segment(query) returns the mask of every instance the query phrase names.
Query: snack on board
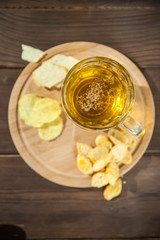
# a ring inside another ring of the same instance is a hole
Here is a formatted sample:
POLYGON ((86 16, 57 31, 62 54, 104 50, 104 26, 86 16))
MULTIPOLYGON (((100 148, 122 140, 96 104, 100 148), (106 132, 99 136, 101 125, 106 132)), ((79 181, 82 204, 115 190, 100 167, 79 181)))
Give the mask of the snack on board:
POLYGON ((94 173, 91 179, 91 185, 94 187, 100 188, 108 184, 108 179, 107 181, 106 173, 104 172, 96 172, 98 173, 94 173))
POLYGON ((94 162, 96 163, 93 164, 93 171, 96 172, 102 170, 107 164, 107 162, 108 164, 110 160, 109 155, 105 155, 107 156, 104 156, 98 160, 94 162))
POLYGON ((125 137, 123 139, 123 132, 113 128, 114 131, 109 130, 108 135, 111 139, 112 134, 114 135, 113 146, 106 135, 98 135, 95 140, 96 147, 91 146, 87 144, 81 143, 77 143, 77 149, 78 153, 77 160, 77 166, 80 171, 85 174, 93 174, 91 177, 91 186, 99 188, 107 185, 104 191, 104 197, 106 200, 110 200, 115 197, 116 197, 121 193, 122 187, 122 182, 119 176, 119 167, 117 163, 130 164, 132 161, 132 155, 128 149, 134 141, 135 145, 135 138, 124 133, 125 137))
POLYGON ((108 163, 108 164, 106 168, 106 173, 107 179, 109 184, 113 186, 118 178, 119 178, 119 168, 117 164, 113 162, 112 162, 108 163))
POLYGON ((41 139, 49 141, 53 139, 54 139, 61 134, 63 127, 63 122, 61 117, 60 116, 61 112, 61 108, 59 103, 57 101, 50 98, 43 98, 39 97, 34 94, 25 94, 19 101, 18 106, 18 110, 20 118, 24 120, 25 124, 33 127, 38 128, 38 132, 41 139))
POLYGON ((46 53, 40 50, 24 44, 22 44, 22 52, 21 57, 22 59, 27 61, 30 62, 37 62, 41 59, 42 59, 45 54, 46 53))
POLYGON ((108 148, 104 147, 102 147, 98 146, 98 147, 93 148, 89 151, 88 156, 93 162, 93 163, 98 160, 102 157, 107 155, 109 151, 108 152, 108 148))
POLYGON ((135 136, 134 136, 129 133, 125 131, 121 131, 116 129, 110 129, 108 132, 108 136, 112 142, 116 145, 117 144, 124 144, 128 146, 132 146, 131 147, 135 144, 136 139, 135 136))
POLYGON ((30 114, 33 107, 35 103, 39 98, 39 97, 34 94, 27 94, 25 95, 19 100, 18 105, 18 110, 20 118, 26 121, 30 118, 30 114))
POLYGON ((26 125, 36 128, 38 128, 44 125, 43 124, 43 123, 39 121, 34 121, 34 119, 30 118, 29 119, 24 121, 26 125))
POLYGON ((92 174, 93 172, 92 164, 90 160, 88 158, 81 154, 78 154, 77 159, 77 164, 78 168, 82 173, 87 174, 92 174))
POLYGON ((128 131, 124 130, 126 131, 123 131, 124 135, 126 135, 128 139, 128 143, 126 144, 130 147, 133 147, 135 145, 136 141, 136 136, 135 136, 128 131))
POLYGON ((57 101, 50 98, 40 98, 40 99, 36 101, 33 107, 30 115, 31 119, 32 119, 36 122, 38 121, 42 123, 46 123, 54 121, 61 113, 61 109, 60 105, 57 101))
POLYGON ((112 147, 112 144, 106 136, 102 135, 98 135, 95 140, 95 143, 97 146, 104 147, 108 148, 109 151, 112 147))
POLYGON ((54 56, 47 61, 49 62, 60 65, 64 67, 69 71, 73 66, 79 62, 77 59, 71 56, 67 56, 62 54, 58 54, 54 56))
POLYGON ((108 131, 108 135, 110 139, 115 145, 118 144, 127 144, 128 140, 126 135, 125 135, 120 131, 116 129, 111 129, 108 131))
POLYGON ((61 117, 56 118, 53 122, 52 122, 44 124, 43 126, 38 129, 38 132, 39 136, 41 139, 49 141, 54 139, 58 137, 61 133, 63 128, 63 122, 61 117))
POLYGON ((77 149, 78 153, 83 155, 88 158, 89 157, 89 153, 92 149, 92 147, 87 144, 77 142, 77 149))
POLYGON ((122 159, 121 162, 124 164, 130 164, 132 161, 132 157, 131 153, 127 150, 126 154, 125 155, 122 159))
POLYGON ((62 66, 55 64, 54 64, 50 62, 46 61, 42 63, 42 65, 35 70, 34 71, 32 75, 35 83, 39 86, 50 88, 51 88, 57 84, 61 83, 64 79, 67 73, 67 69, 62 66))
POLYGON ((32 74, 35 83, 39 86, 50 88, 51 88, 54 86, 58 88, 60 88, 64 79, 65 79, 66 75, 71 68, 79 61, 71 56, 67 56, 60 54, 54 56, 48 60, 44 61, 41 66, 34 70, 33 75, 32 74))
POLYGON ((118 144, 114 146, 111 150, 109 154, 113 156, 114 157, 114 161, 116 162, 120 162, 124 157, 127 152, 127 146, 123 144, 118 144))
POLYGON ((109 186, 108 184, 104 191, 104 197, 106 200, 110 200, 118 196, 118 194, 119 196, 122 190, 122 182, 120 178, 115 182, 115 184, 113 186, 109 184, 109 186))
MULTIPOLYGON (((33 79, 37 86, 45 87, 50 89, 54 86, 57 88, 61 88, 63 80, 64 80, 68 72, 73 66, 79 62, 80 61, 71 56, 67 56, 62 54, 58 54, 43 62, 38 68, 34 70, 32 75, 33 79)), ((22 44, 22 53, 21 58, 29 62, 37 62, 41 59, 42 59, 45 54, 46 56, 46 53, 38 49, 33 48, 33 47, 22 44)))

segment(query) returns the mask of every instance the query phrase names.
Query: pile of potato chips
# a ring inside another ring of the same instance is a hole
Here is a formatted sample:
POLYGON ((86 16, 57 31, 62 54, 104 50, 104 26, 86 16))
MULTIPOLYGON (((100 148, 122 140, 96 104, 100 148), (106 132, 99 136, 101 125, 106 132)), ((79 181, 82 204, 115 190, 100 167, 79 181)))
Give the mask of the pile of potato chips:
POLYGON ((33 75, 34 82, 39 86, 46 87, 50 89, 51 88, 54 86, 57 88, 61 87, 61 85, 67 74, 70 69, 79 61, 71 56, 67 56, 60 54, 58 54, 47 60, 42 63, 40 67, 39 67, 34 71, 32 77, 33 75))
MULTIPOLYGON (((39 67, 34 70, 32 75, 33 79, 37 86, 40 86, 45 87, 51 89, 54 85, 57 89, 61 87, 62 83, 66 76, 68 72, 74 65, 78 63, 79 60, 71 56, 67 56, 62 54, 58 54, 43 62, 39 67)), ((22 59, 31 62, 37 62, 43 58, 46 54, 46 53, 40 50, 23 44, 22 47, 22 59)))
POLYGON ((50 98, 42 98, 34 94, 25 94, 19 101, 18 106, 18 110, 20 118, 24 120, 25 124, 33 127, 38 129, 38 133, 41 139, 49 141, 56 138, 57 137, 61 134, 63 127, 63 122, 61 117, 60 116, 61 112, 61 108, 59 103, 57 101, 50 98))
MULTIPOLYGON (((61 134, 63 127, 63 122, 60 116, 61 112, 61 107, 57 101, 50 98, 43 98, 39 97, 34 94, 26 94, 19 100, 18 107, 19 114, 20 118, 24 120, 25 124, 33 127, 38 129, 38 134, 41 139, 49 141, 56 138, 61 134)), ((66 75, 73 66, 78 63, 77 59, 71 56, 67 56, 60 54, 58 54, 49 59, 45 61, 37 68, 33 71, 32 75, 33 79, 37 86, 45 87, 51 89, 54 85, 56 88, 60 88, 64 79, 65 79, 66 75)), ((22 59, 31 62, 39 62, 46 54, 46 53, 38 49, 22 44, 22 56, 21 54, 22 59)))
POLYGON ((119 176, 119 164, 121 163, 126 164, 130 164, 132 161, 132 157, 130 152, 128 148, 135 146, 136 138, 128 132, 116 129, 112 129, 108 131, 107 136, 103 135, 98 135, 95 140, 96 147, 93 148, 89 145, 82 143, 77 143, 77 152, 78 150, 77 163, 78 169, 85 174, 92 174, 91 181, 91 185, 98 188, 106 186, 104 193, 104 197, 106 200, 110 200, 115 197, 116 197, 121 193, 122 187, 122 182, 119 176))

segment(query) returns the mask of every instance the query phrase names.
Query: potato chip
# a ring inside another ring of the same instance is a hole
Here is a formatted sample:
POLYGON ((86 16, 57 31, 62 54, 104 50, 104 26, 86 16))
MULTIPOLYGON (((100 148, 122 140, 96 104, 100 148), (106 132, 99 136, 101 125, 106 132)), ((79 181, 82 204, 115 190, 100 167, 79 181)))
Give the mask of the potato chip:
POLYGON ((47 61, 54 63, 55 64, 56 64, 60 65, 66 68, 67 68, 68 71, 76 64, 79 62, 77 59, 71 56, 67 56, 60 54, 58 54, 54 56, 47 61))
POLYGON ((110 162, 110 158, 108 154, 105 156, 104 156, 98 160, 93 164, 93 171, 96 172, 102 170, 107 164, 108 163, 110 162))
POLYGON ((126 131, 122 131, 122 130, 120 131, 116 129, 112 129, 108 131, 108 135, 111 140, 114 144, 125 144, 131 147, 134 146, 134 145, 136 141, 136 137, 134 136, 130 133, 126 131))
POLYGON ((136 141, 136 136, 135 136, 128 131, 123 131, 123 133, 128 139, 127 144, 129 147, 133 147, 135 145, 136 141))
POLYGON ((39 98, 35 103, 33 107, 30 115, 30 119, 32 119, 32 122, 37 122, 46 123, 54 121, 61 113, 61 109, 60 105, 57 101, 50 98, 39 98))
POLYGON ((27 125, 35 127, 40 127, 44 124, 42 122, 38 121, 36 122, 32 121, 31 116, 31 112, 35 103, 37 103, 35 102, 41 98, 39 97, 34 94, 27 94, 23 96, 19 101, 18 106, 18 110, 20 117, 20 118, 24 120, 26 125, 27 125))
POLYGON ((63 122, 61 117, 59 117, 52 122, 44 124, 41 128, 38 129, 38 132, 39 136, 41 139, 49 141, 54 139, 60 135, 62 131, 63 127, 63 122))
POLYGON ((34 121, 34 120, 30 118, 27 120, 25 120, 25 124, 29 126, 31 126, 37 128, 42 127, 44 123, 38 121, 34 121))
POLYGON ((108 184, 108 183, 105 172, 99 172, 95 173, 92 177, 91 181, 91 185, 94 187, 100 188, 108 184))
POLYGON ((132 161, 132 156, 130 152, 128 151, 127 151, 124 157, 121 161, 122 163, 126 164, 130 164, 132 161))
POLYGON ((106 177, 108 181, 108 183, 112 185, 113 186, 118 178, 119 178, 119 168, 117 164, 113 162, 109 163, 108 164, 106 170, 106 177))
POLYGON ((22 59, 27 61, 30 62, 37 62, 41 59, 43 58, 43 57, 46 53, 40 50, 27 45, 22 44, 22 53, 21 57, 22 59))
POLYGON ((92 147, 87 144, 81 143, 78 142, 77 145, 77 149, 78 153, 83 155, 88 158, 89 158, 89 153, 92 149, 92 147))
POLYGON ((114 144, 128 144, 128 137, 122 132, 116 129, 111 129, 108 131, 108 135, 111 140, 114 144))
POLYGON ((33 74, 33 78, 36 84, 39 86, 50 88, 59 83, 63 81, 66 76, 67 71, 66 70, 64 67, 54 64, 50 62, 46 61, 47 62, 43 62, 42 65, 35 70, 34 70, 33 74))
POLYGON ((88 154, 89 158, 94 162, 101 158, 102 157, 107 155, 108 153, 108 149, 105 147, 96 147, 92 149, 91 149, 88 154))
POLYGON ((98 146, 102 147, 106 147, 109 151, 112 147, 112 144, 106 136, 102 135, 98 135, 95 140, 95 144, 98 146))
POLYGON ((115 182, 114 186, 110 185, 111 184, 107 185, 107 186, 104 191, 104 197, 106 200, 110 200, 118 196, 118 194, 119 196, 122 190, 122 182, 120 178, 115 182))
POLYGON ((92 174, 93 172, 92 164, 90 160, 83 155, 82 154, 78 154, 77 159, 77 164, 78 168, 82 173, 87 174, 92 174))
POLYGON ((21 119, 26 120, 30 118, 30 114, 33 107, 35 103, 39 98, 40 97, 38 97, 34 94, 27 94, 25 95, 21 98, 20 99, 18 103, 18 111, 21 119))
POLYGON ((127 146, 123 144, 118 144, 114 146, 111 150, 109 154, 110 156, 111 154, 114 158, 115 163, 116 162, 120 162, 124 157, 126 154, 127 150, 127 146))

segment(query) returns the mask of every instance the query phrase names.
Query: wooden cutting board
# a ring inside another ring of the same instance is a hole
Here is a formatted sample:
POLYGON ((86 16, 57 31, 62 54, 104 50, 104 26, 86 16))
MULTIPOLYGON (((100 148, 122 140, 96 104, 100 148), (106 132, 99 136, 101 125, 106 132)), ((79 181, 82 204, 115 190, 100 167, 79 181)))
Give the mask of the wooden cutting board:
POLYGON ((72 42, 56 46, 46 51, 46 56, 38 63, 30 63, 22 72, 16 82, 12 91, 9 104, 9 111, 8 115, 10 132, 14 143, 18 151, 27 164, 34 170, 46 179, 59 184, 72 187, 90 187, 90 177, 84 175, 77 169, 76 162, 76 142, 83 142, 94 146, 95 137, 102 132, 90 130, 84 130, 75 125, 62 112, 62 117, 64 121, 64 129, 60 137, 50 142, 41 140, 38 136, 37 130, 31 127, 25 125, 18 115, 17 106, 19 100, 24 94, 33 93, 43 97, 51 97, 61 102, 61 91, 56 89, 50 90, 41 87, 37 87, 34 83, 32 77, 32 72, 44 61, 57 54, 71 55, 80 60, 86 58, 96 56, 101 56, 111 58, 117 61, 127 69, 131 76, 135 85, 136 93, 136 100, 131 115, 143 125, 146 131, 144 137, 139 141, 137 143, 134 149, 132 149, 133 157, 133 162, 129 165, 120 165, 120 172, 121 176, 125 174, 139 161, 146 149, 150 141, 153 132, 155 117, 155 109, 152 94, 149 85, 141 72, 135 64, 125 56, 119 52, 107 46, 95 43, 87 42, 72 42))

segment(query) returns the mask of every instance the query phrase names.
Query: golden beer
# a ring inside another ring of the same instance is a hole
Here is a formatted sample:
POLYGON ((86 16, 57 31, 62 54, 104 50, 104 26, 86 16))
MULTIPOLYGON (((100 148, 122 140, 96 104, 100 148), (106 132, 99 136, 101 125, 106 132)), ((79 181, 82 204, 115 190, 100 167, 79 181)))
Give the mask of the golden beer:
POLYGON ((97 129, 107 129, 115 126, 121 122, 128 114, 130 111, 134 101, 134 87, 130 77, 128 73, 122 65, 115 61, 107 58, 100 57, 96 57, 83 60, 73 67, 66 77, 62 89, 62 99, 65 110, 70 118, 76 123, 81 126, 86 128, 97 129))

